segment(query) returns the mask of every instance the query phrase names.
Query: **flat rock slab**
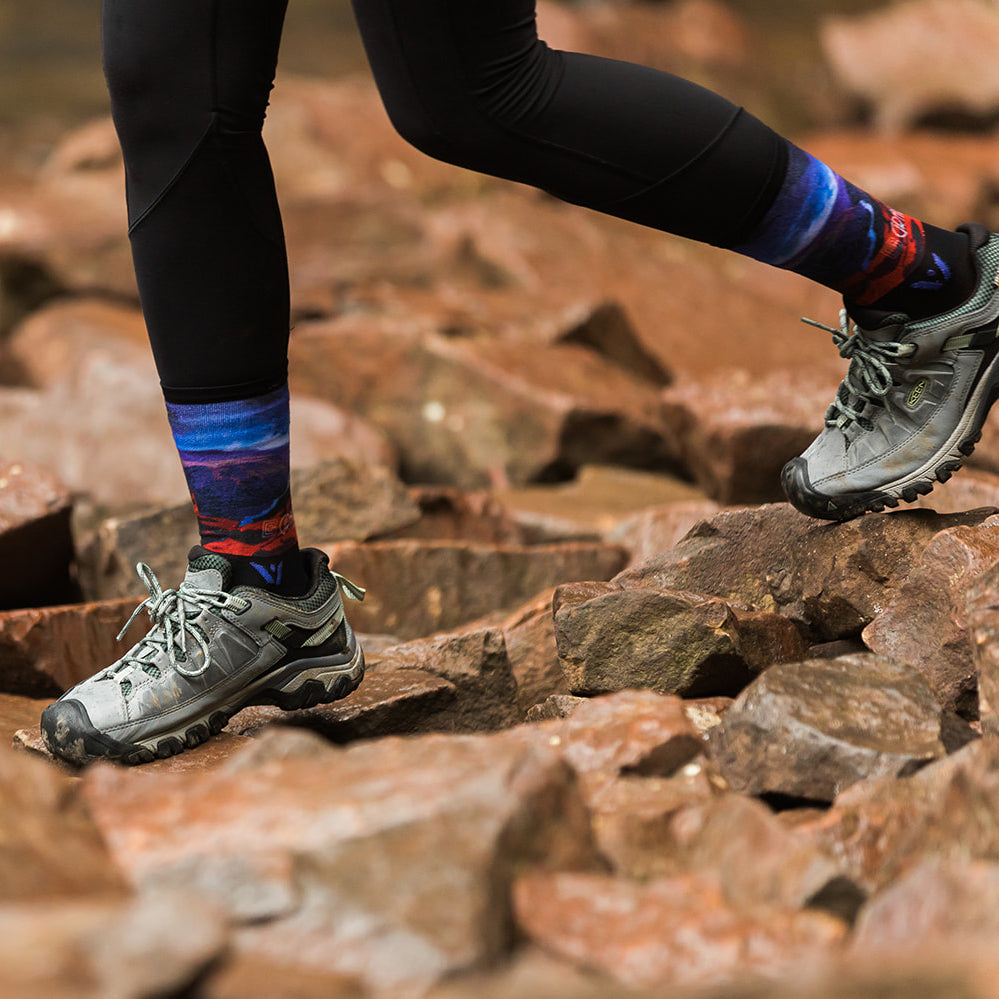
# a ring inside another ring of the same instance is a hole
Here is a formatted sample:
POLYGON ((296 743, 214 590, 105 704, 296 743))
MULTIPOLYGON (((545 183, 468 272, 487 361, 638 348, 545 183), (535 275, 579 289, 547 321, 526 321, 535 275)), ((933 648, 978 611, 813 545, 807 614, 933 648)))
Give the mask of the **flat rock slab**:
POLYGON ((498 958, 511 945, 510 883, 521 864, 594 870, 596 863, 587 816, 572 772, 556 749, 517 737, 426 736, 361 743, 347 750, 315 744, 285 755, 277 751, 286 736, 298 746, 302 732, 272 735, 265 747, 252 746, 220 768, 197 774, 155 774, 109 767, 92 767, 84 777, 85 798, 116 860, 132 882, 147 889, 163 884, 190 889, 243 925, 236 938, 238 951, 316 971, 356 975, 370 988, 421 991, 442 976, 498 958))
MULTIPOLYGON (((671 476, 621 467, 585 465, 571 482, 544 485, 540 484, 498 491, 495 495, 521 527, 530 540, 537 542, 580 539, 608 539, 608 535, 620 531, 627 534, 629 524, 645 510, 702 504, 716 512, 717 506, 709 502, 697 488, 687 482, 671 476)), ((615 542, 631 550, 632 542, 613 538, 615 542)))
POLYGON ((589 695, 637 687, 647 688, 663 694, 696 696, 737 694, 758 673, 777 662, 802 658, 805 646, 799 632, 789 620, 772 613, 757 611, 714 597, 655 588, 625 588, 614 583, 567 584, 557 590, 554 605, 556 640, 560 659, 571 693, 589 695))
POLYGON ((992 516, 979 527, 957 527, 942 532, 932 540, 889 605, 863 632, 864 643, 874 652, 919 670, 928 680, 942 706, 973 719, 978 713, 978 686, 968 627, 967 603, 969 590, 987 569, 999 560, 999 517, 992 516))
POLYGON ((846 933, 845 924, 824 914, 776 909, 742 910, 729 904, 713 879, 689 875, 653 880, 645 885, 601 874, 558 873, 525 875, 514 887, 515 912, 522 931, 546 950, 634 988, 686 985, 714 985, 738 981, 747 976, 780 977, 838 952, 846 933))
MULTIPOLYGON (((71 496, 65 487, 46 471, 20 463, 5 463, 0 459, 0 595, 0 608, 35 606, 72 599, 74 588, 69 575, 69 567, 73 557, 73 544, 70 530, 71 496)), ((4 455, 10 454, 5 440, 4 455)))
POLYGON ((568 543, 525 546, 439 541, 402 540, 322 545, 336 570, 369 590, 363 604, 351 603, 346 610, 354 630, 396 634, 405 640, 454 629, 499 610, 512 610, 548 588, 574 579, 608 579, 623 566, 627 555, 620 547, 598 543, 568 543))
POLYGON ((918 561, 929 542, 942 530, 960 526, 978 526, 990 516, 991 509, 947 516, 921 510, 869 515, 841 524, 827 523, 803 516, 784 503, 723 512, 695 527, 676 547, 620 574, 615 581, 625 588, 674 589, 718 596, 789 617, 813 642, 855 637, 885 608, 918 561))
POLYGON ((863 778, 905 775, 946 754, 941 737, 941 709, 927 681, 913 669, 870 655, 854 655, 832 660, 817 660, 773 666, 742 693, 710 735, 711 755, 735 790, 753 794, 768 794, 831 802, 839 792, 863 778))
POLYGON ((117 635, 135 608, 137 601, 131 598, 120 600, 0 612, 0 690, 28 696, 56 696, 69 687, 111 664, 148 630, 149 619, 143 614, 133 624, 121 642, 116 641, 117 635))

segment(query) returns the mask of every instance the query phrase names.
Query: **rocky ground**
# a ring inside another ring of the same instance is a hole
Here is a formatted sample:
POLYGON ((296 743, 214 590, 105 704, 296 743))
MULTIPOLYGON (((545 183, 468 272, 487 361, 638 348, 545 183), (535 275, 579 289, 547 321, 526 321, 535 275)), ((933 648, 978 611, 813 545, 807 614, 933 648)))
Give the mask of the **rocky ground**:
MULTIPOLYGON (((121 167, 110 122, 100 120, 66 135, 37 172, 0 181, 0 934, 0 993, 11 996, 220 999, 666 996, 699 999, 994 999, 999 991, 999 432, 987 432, 970 467, 911 509, 837 525, 807 520, 780 501, 775 472, 812 438, 843 368, 828 343, 796 323, 801 314, 831 319, 836 298, 790 275, 562 205, 539 193, 432 164, 393 136, 369 81, 282 81, 267 128, 287 219, 295 310, 292 355, 295 486, 299 532, 369 593, 349 609, 371 663, 362 688, 342 703, 296 712, 247 708, 211 744, 145 767, 69 770, 45 756, 36 723, 47 700, 121 654, 113 638, 143 593, 132 568, 141 558, 174 584, 196 533, 143 333, 124 232, 121 167)), ((999 139, 979 118, 999 106, 999 89, 964 100, 965 79, 899 92, 895 77, 857 82, 843 61, 888 27, 912 41, 962 29, 983 46, 999 21, 977 2, 949 0, 946 30, 935 0, 909 0, 876 17, 827 24, 823 92, 808 97, 817 122, 867 94, 877 127, 822 128, 801 141, 899 206, 949 225, 974 217, 998 226, 999 139), (891 131, 943 111, 975 132, 891 131)), ((759 84, 760 47, 751 25, 714 2, 545 8, 542 20, 557 43, 682 66, 699 77, 759 84)))

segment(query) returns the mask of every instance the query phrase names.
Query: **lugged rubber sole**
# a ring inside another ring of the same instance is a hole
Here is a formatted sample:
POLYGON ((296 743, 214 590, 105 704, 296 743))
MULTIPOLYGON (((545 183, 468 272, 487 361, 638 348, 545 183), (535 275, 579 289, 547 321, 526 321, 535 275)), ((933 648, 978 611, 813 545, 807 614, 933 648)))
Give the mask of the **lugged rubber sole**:
POLYGON ((350 661, 342 665, 319 661, 304 669, 287 668, 260 678, 247 688, 232 703, 210 708, 201 716, 184 724, 181 728, 134 743, 119 741, 95 728, 82 704, 72 699, 57 701, 43 711, 40 727, 44 743, 53 754, 67 761, 81 765, 99 759, 109 759, 131 765, 141 764, 167 758, 197 746, 222 731, 234 715, 244 708, 253 705, 272 704, 284 710, 298 710, 343 699, 357 689, 363 679, 365 667, 363 651, 358 643, 350 661))

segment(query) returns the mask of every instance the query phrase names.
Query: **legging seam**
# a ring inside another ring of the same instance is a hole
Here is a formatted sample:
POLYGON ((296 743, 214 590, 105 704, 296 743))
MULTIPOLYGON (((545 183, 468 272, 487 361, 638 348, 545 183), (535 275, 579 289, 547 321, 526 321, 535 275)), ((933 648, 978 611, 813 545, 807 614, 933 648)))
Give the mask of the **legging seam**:
POLYGON ((716 148, 733 129, 737 121, 746 110, 741 107, 737 107, 730 118, 714 138, 694 156, 685 163, 665 176, 651 183, 646 187, 625 197, 593 205, 599 211, 606 211, 617 206, 622 206, 635 199, 641 198, 663 185, 675 180, 689 170, 693 168, 716 148))
POLYGON ((174 188, 188 168, 212 131, 215 124, 215 115, 213 112, 205 129, 194 144, 190 153, 168 182, 164 185, 162 189, 128 227, 128 234, 131 235, 152 212, 159 206, 170 191, 174 188))

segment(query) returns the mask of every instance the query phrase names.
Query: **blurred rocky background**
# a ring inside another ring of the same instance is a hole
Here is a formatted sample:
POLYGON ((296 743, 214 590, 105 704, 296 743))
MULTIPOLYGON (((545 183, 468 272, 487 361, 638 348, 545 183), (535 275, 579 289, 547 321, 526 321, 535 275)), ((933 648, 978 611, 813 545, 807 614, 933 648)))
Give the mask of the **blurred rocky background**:
MULTIPOLYGON (((431 163, 394 136, 366 73, 347 2, 293 0, 267 133, 287 222, 293 285, 292 381, 296 509, 302 535, 369 591, 351 615, 369 650, 369 676, 349 700, 296 713, 250 707, 208 745, 134 771, 105 764, 72 773, 45 756, 36 723, 47 700, 120 655, 114 636, 142 594, 133 566, 142 559, 175 585, 196 532, 144 335, 125 237, 122 171, 99 71, 97 5, 89 0, 0 0, 0 928, 0 994, 12 996, 216 999, 294 997, 675 997, 685 999, 988 999, 999 995, 999 433, 988 428, 969 468, 909 509, 839 525, 806 520, 780 501, 777 470, 812 439, 843 368, 829 342, 797 320, 835 316, 836 296, 789 274, 558 203, 542 193, 431 163)), ((726 93, 886 200, 948 227, 973 218, 999 229, 999 5, 983 0, 693 0, 543 3, 538 18, 551 44, 667 67, 726 93)))

